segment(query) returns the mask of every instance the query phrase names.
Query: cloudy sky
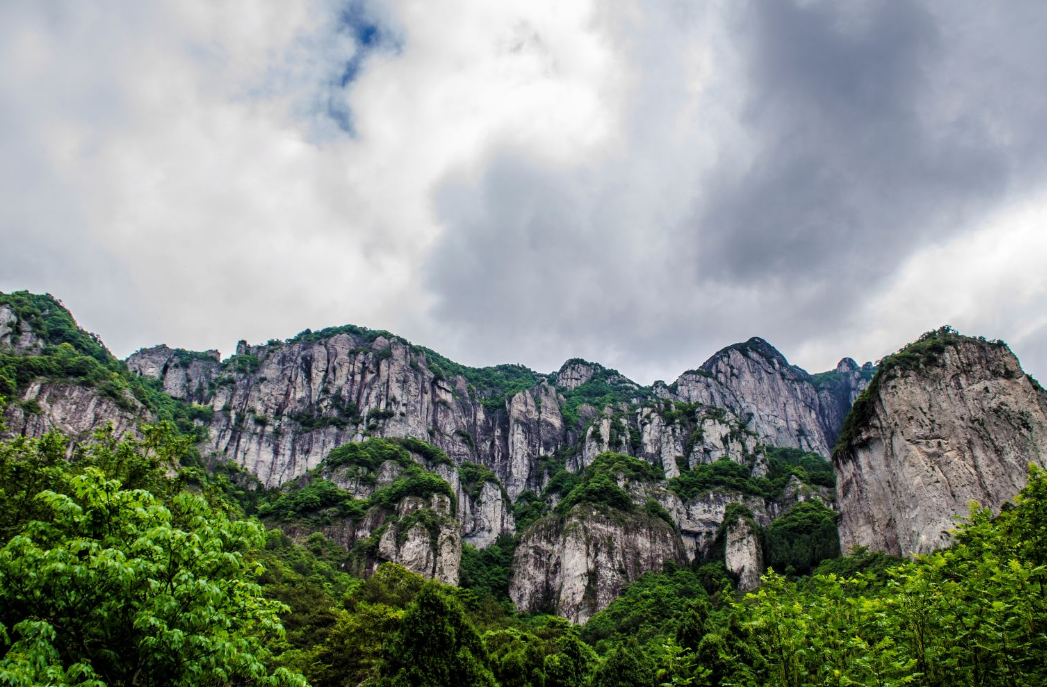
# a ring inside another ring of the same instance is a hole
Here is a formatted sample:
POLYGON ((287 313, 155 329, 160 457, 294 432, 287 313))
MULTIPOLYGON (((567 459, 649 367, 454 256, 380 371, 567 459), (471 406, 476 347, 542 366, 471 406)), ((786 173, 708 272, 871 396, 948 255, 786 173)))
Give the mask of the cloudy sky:
POLYGON ((981 1, 823 0, 599 1, 515 0, 233 2, 229 0, 4 0, 0 13, 0 290, 51 291, 120 356, 155 343, 229 353, 239 337, 255 342, 348 322, 394 331, 469 365, 520 362, 546 372, 574 355, 603 362, 638 380, 671 379, 726 344, 759 334, 811 372, 831 368, 842 355, 874 360, 941 324, 1009 342, 1032 373, 1047 378, 1047 6, 1040 0, 981 1))

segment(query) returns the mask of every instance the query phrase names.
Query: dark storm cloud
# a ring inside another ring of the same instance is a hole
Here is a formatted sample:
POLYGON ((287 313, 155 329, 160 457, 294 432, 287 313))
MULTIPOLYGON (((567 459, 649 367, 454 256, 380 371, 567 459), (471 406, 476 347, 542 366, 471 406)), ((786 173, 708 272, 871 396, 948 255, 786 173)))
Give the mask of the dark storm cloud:
POLYGON ((992 122, 979 111, 943 112, 953 94, 942 80, 951 63, 941 27, 922 5, 898 0, 862 3, 796 3, 766 0, 751 3, 736 32, 751 60, 745 74, 748 93, 742 119, 756 141, 757 151, 739 170, 728 167, 721 183, 707 189, 706 208, 699 216, 696 228, 702 277, 749 281, 782 275, 847 282, 847 275, 877 276, 891 269, 897 260, 928 239, 964 228, 963 218, 1006 190, 1013 152, 993 139, 992 122))
MULTIPOLYGON (((973 229, 991 212, 1043 186, 1047 143, 1040 134, 1047 111, 1047 52, 1044 4, 926 3, 886 0, 846 3, 752 0, 692 28, 694 42, 716 33, 734 57, 720 62, 705 96, 707 105, 690 125, 715 152, 697 143, 676 147, 668 138, 651 144, 652 133, 671 125, 673 116, 650 106, 630 112, 628 154, 611 164, 570 169, 529 159, 521 151, 499 150, 475 183, 445 182, 437 209, 446 232, 427 264, 428 284, 436 295, 436 318, 485 342, 536 339, 556 351, 605 352, 619 365, 643 372, 649 359, 695 363, 720 344, 759 333, 784 348, 801 346, 808 338, 855 327, 863 303, 884 288, 901 263, 921 249, 973 229), (651 174, 669 181, 683 169, 697 174, 684 199, 637 188, 651 174), (689 210, 666 222, 664 209, 684 201, 689 210)), ((638 78, 666 80, 679 55, 648 45, 636 49, 638 78)), ((555 358, 522 343, 520 350, 550 366, 555 358)), ((670 98, 654 105, 673 107, 681 103, 670 98)))

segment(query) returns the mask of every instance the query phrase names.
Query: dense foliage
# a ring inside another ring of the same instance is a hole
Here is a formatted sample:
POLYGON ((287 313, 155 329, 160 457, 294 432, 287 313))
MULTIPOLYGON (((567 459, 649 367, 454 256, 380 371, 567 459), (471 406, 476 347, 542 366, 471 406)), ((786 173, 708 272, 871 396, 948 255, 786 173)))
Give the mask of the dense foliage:
POLYGON ((579 359, 573 359, 566 362, 563 367, 574 364, 582 364, 593 367, 594 371, 592 375, 587 381, 573 389, 562 391, 565 401, 561 408, 562 416, 569 427, 577 427, 581 424, 580 409, 584 404, 597 409, 608 407, 628 406, 648 400, 653 396, 650 387, 642 387, 621 375, 618 371, 579 359))
POLYGON ((757 450, 762 456, 754 456, 753 460, 763 459, 768 462, 765 477, 754 476, 752 466, 736 462, 726 456, 710 463, 700 464, 691 469, 683 469, 680 475, 668 481, 670 489, 683 498, 693 498, 713 490, 732 491, 745 495, 773 498, 781 496, 791 478, 795 476, 803 484, 825 487, 831 490, 835 487, 835 474, 831 464, 817 454, 796 449, 765 446, 757 450))
POLYGON ((256 511, 259 516, 278 522, 300 522, 316 526, 330 523, 334 519, 359 520, 374 507, 391 511, 406 496, 415 496, 427 499, 436 493, 445 496, 450 500, 452 512, 456 506, 456 497, 450 485, 444 480, 426 469, 411 457, 413 453, 433 465, 450 462, 446 455, 435 447, 415 439, 394 440, 376 438, 357 443, 348 443, 333 449, 320 467, 259 504, 256 511), (325 477, 329 471, 337 470, 365 485, 376 485, 379 474, 386 465, 396 472, 391 482, 374 490, 368 498, 356 498, 351 490, 343 489, 325 477))
POLYGON ((4 544, 0 556, 0 680, 11 685, 305 685, 301 675, 275 667, 270 647, 284 638, 279 614, 285 607, 265 597, 249 554, 264 540, 264 531, 257 522, 231 519, 222 505, 164 482, 169 450, 160 436, 161 451, 153 452, 145 442, 102 443, 75 463, 64 462, 65 442, 54 434, 39 440, 17 439, 0 448, 0 500, 4 505, 4 544), (31 504, 25 512, 10 503, 31 504))
POLYGON ((556 512, 561 515, 565 515, 577 505, 586 504, 605 511, 630 512, 634 510, 635 506, 631 497, 618 483, 619 479, 649 482, 655 481, 661 477, 659 471, 649 463, 627 455, 610 452, 606 452, 597 456, 594 460, 583 472, 579 481, 566 495, 556 507, 556 512))

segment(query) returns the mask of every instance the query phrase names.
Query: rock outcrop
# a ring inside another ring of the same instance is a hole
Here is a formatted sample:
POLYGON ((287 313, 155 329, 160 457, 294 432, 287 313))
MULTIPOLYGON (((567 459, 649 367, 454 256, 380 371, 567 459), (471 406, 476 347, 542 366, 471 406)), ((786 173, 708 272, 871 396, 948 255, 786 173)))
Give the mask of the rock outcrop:
POLYGON ((130 374, 156 381, 165 394, 185 402, 174 416, 203 436, 198 447, 211 467, 231 460, 269 487, 282 487, 285 494, 315 486, 306 498, 262 514, 300 541, 318 531, 349 552, 352 569, 364 575, 388 560, 430 577, 456 582, 463 542, 483 548, 515 532, 514 502, 527 491, 529 514, 552 512, 518 536, 510 594, 524 610, 548 609, 582 621, 614 599, 626 584, 668 562, 686 564, 716 554, 749 584, 761 567, 751 546, 759 530, 807 497, 833 501, 830 493, 796 477, 785 482, 791 468, 768 458, 767 445, 827 453, 849 404, 868 381, 872 368, 845 359, 834 371, 813 376, 796 367, 760 338, 729 346, 672 384, 644 387, 596 363, 571 359, 554 375, 539 374, 517 365, 469 369, 389 333, 345 326, 260 345, 238 344, 235 354, 222 361, 217 351, 195 352, 160 345, 131 355, 124 371, 94 337, 77 331, 70 315, 53 341, 45 324, 32 318, 61 305, 39 296, 27 307, 0 302, 0 348, 9 354, 57 356, 66 350, 57 343, 75 340, 77 355, 96 358, 106 373, 63 383, 19 381, 17 402, 8 407, 8 429, 35 436, 55 427, 80 436, 111 420, 123 434, 148 415, 145 402, 171 416, 169 401, 157 402, 155 390, 130 374), (570 489, 607 453, 624 472, 614 472, 580 500, 570 489), (730 548, 718 538, 727 509, 740 502, 751 515, 751 532, 730 532, 730 548), (353 456, 344 451, 375 438, 403 439, 377 453, 353 456), (409 448, 414 438, 433 446, 409 448), (606 504, 592 495, 608 490, 606 504), (109 373, 121 383, 107 386, 109 373))
POLYGON ((451 501, 445 496, 434 495, 427 499, 411 496, 400 501, 397 508, 397 520, 389 524, 379 537, 377 555, 371 563, 375 568, 383 562, 395 562, 425 577, 453 585, 458 585, 461 554, 461 538, 459 525, 450 515, 451 501))
POLYGON ((34 333, 29 323, 18 317, 14 308, 8 305, 0 305, 0 350, 8 350, 17 355, 24 355, 37 353, 42 349, 43 343, 34 333))
POLYGON ((552 612, 581 624, 619 596, 624 586, 646 572, 661 569, 665 562, 683 563, 686 559, 678 538, 672 527, 663 520, 640 514, 609 514, 591 506, 582 506, 573 510, 563 519, 551 516, 531 526, 522 536, 513 561, 513 574, 510 585, 510 595, 519 610, 552 612))
POLYGON ((151 421, 151 415, 133 396, 120 397, 120 401, 100 393, 97 388, 70 383, 48 383, 36 381, 30 384, 16 403, 9 404, 4 411, 4 424, 9 434, 38 438, 51 431, 58 431, 73 439, 73 445, 90 438, 95 430, 111 425, 116 436, 135 434, 139 423, 151 421))
POLYGON ((448 375, 431 353, 386 333, 348 327, 259 346, 239 343, 236 355, 221 363, 214 352, 195 353, 161 346, 134 353, 126 362, 132 372, 160 380, 165 391, 174 397, 209 405, 214 411, 206 451, 244 466, 269 487, 284 483, 314 468, 333 447, 372 436, 421 438, 443 449, 455 462, 474 461, 493 470, 513 500, 526 489, 539 490, 549 477, 539 467, 543 459, 582 439, 581 451, 571 456, 567 468, 580 472, 600 451, 611 450, 636 455, 661 466, 669 477, 679 474, 678 457, 691 466, 727 455, 739 461, 760 443, 813 450, 826 456, 842 421, 842 411, 868 380, 868 370, 845 360, 834 372, 813 377, 788 363, 773 347, 758 338, 722 350, 697 370, 683 375, 671 386, 641 387, 614 371, 578 359, 565 363, 552 382, 532 372, 534 387, 511 394, 477 385, 461 374, 448 375), (616 391, 622 403, 604 408, 569 403, 564 394, 580 393, 593 384, 616 391), (718 410, 719 415, 694 411, 694 423, 666 422, 660 410, 663 401, 687 403, 718 410), (625 412, 629 403, 640 401, 639 411, 625 412), (575 424, 597 415, 594 425, 575 424), (568 420, 568 405, 575 409, 568 420))
POLYGON ((838 482, 841 545, 844 551, 860 545, 898 555, 920 554, 948 544, 958 516, 966 516, 971 500, 996 511, 1025 485, 1029 463, 1047 465, 1047 398, 1038 384, 1024 374, 1016 358, 1004 344, 958 336, 949 330, 938 330, 885 360, 877 377, 852 410, 833 460, 838 482))
POLYGON ((725 563, 727 570, 738 577, 738 590, 743 592, 752 591, 760 585, 760 577, 763 572, 762 548, 756 525, 750 518, 741 517, 726 526, 724 535, 725 555, 725 563))

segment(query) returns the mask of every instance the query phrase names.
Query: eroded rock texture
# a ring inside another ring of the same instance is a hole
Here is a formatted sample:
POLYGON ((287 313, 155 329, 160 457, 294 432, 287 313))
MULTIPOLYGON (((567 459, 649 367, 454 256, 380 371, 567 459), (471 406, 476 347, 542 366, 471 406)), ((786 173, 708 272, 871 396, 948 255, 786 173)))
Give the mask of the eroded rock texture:
POLYGON ((514 559, 510 595, 517 608, 530 611, 549 610, 580 624, 618 597, 625 585, 647 572, 661 569, 665 562, 683 563, 686 559, 678 537, 671 526, 663 520, 640 514, 610 514, 591 507, 579 507, 563 519, 553 516, 537 523, 524 533, 514 559))
POLYGON ((856 404, 841 446, 833 458, 838 480, 841 544, 844 551, 859 545, 899 555, 924 553, 948 544, 957 516, 966 516, 971 500, 996 511, 1025 485, 1029 464, 1047 465, 1047 403, 1043 390, 1023 373, 1016 358, 1005 345, 944 333, 937 338, 916 343, 888 360, 866 395, 856 404))

